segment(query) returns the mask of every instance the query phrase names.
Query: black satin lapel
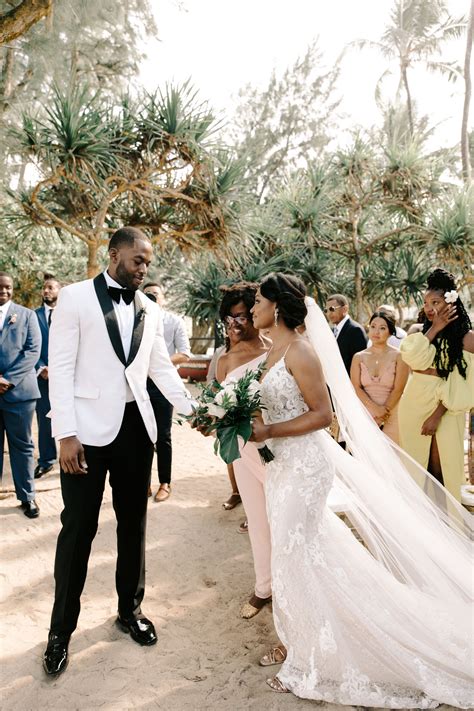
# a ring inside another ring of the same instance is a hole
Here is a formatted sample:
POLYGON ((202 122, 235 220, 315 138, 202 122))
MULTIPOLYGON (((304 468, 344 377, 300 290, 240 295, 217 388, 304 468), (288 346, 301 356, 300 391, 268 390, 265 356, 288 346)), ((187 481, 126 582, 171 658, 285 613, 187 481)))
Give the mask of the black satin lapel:
POLYGON ((108 293, 106 280, 103 274, 99 274, 93 281, 95 290, 103 313, 109 337, 115 352, 121 362, 126 366, 126 361, 124 352, 119 328, 114 309, 112 300, 108 293))
POLYGON ((145 318, 145 310, 140 301, 139 297, 135 297, 134 303, 135 313, 135 317, 133 333, 129 355, 126 365, 130 365, 136 356, 140 346, 143 334, 145 318))

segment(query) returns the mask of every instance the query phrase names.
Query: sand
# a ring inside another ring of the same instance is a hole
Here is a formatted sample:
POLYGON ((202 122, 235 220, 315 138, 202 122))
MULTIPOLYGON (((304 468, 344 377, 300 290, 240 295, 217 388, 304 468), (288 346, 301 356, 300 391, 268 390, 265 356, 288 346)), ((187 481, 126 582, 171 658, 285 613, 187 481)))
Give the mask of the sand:
MULTIPOLYGON (((253 591, 253 570, 248 535, 236 533, 244 515, 242 505, 227 513, 220 504, 230 494, 225 465, 213 453, 212 442, 187 427, 174 426, 174 456, 172 496, 164 503, 149 502, 147 541, 147 584, 143 610, 156 624, 159 644, 150 648, 142 648, 115 627, 116 601, 114 582, 115 556, 115 521, 108 484, 102 506, 99 529, 93 547, 78 627, 70 642, 70 663, 66 672, 56 680, 46 678, 41 664, 49 623, 53 592, 53 560, 62 504, 57 470, 38 480, 37 500, 42 513, 37 520, 26 519, 12 494, 0 500, 2 551, 0 618, 1 681, 0 696, 2 710, 83 709, 161 709, 169 711, 214 710, 302 711, 316 708, 334 710, 342 707, 305 701, 288 694, 277 695, 264 684, 269 671, 258 666, 258 659, 276 639, 270 607, 249 621, 239 618, 239 609, 253 591)), ((3 486, 11 491, 11 479, 7 473, 3 486)), ((153 471, 153 493, 157 488, 157 472, 153 471)))

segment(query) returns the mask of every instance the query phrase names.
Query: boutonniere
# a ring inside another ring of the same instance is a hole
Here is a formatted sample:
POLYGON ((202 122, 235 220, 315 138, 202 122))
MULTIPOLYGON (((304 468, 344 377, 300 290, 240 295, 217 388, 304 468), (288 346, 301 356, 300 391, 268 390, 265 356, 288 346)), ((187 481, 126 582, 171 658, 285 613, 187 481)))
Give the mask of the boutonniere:
POLYGON ((10 316, 8 321, 8 325, 13 325, 17 320, 17 314, 15 313, 10 316))
POLYGON ((143 320, 147 313, 147 311, 145 307, 141 307, 137 314, 138 321, 140 322, 143 320))

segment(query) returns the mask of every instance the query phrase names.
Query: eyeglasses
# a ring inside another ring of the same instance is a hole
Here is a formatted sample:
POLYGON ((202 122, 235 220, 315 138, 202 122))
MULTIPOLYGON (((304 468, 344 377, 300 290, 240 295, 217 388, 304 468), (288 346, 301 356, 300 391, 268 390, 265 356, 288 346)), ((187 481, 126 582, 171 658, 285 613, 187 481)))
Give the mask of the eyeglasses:
POLYGON ((341 305, 339 306, 330 306, 325 308, 324 311, 326 313, 330 312, 332 313, 339 309, 344 307, 341 305))
POLYGON ((234 317, 229 315, 224 318, 224 323, 225 321, 226 325, 231 326, 234 322, 240 324, 238 325, 243 325, 250 320, 250 318, 246 316, 240 315, 234 317))

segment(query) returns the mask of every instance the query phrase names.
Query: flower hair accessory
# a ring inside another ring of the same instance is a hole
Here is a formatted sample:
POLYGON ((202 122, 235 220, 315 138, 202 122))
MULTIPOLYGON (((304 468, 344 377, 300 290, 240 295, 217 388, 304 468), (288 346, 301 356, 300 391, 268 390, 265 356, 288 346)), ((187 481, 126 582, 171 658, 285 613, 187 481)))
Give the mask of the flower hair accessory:
POLYGON ((444 298, 446 302, 448 304, 456 302, 458 298, 458 294, 456 290, 452 289, 454 290, 446 291, 444 294, 444 298))

